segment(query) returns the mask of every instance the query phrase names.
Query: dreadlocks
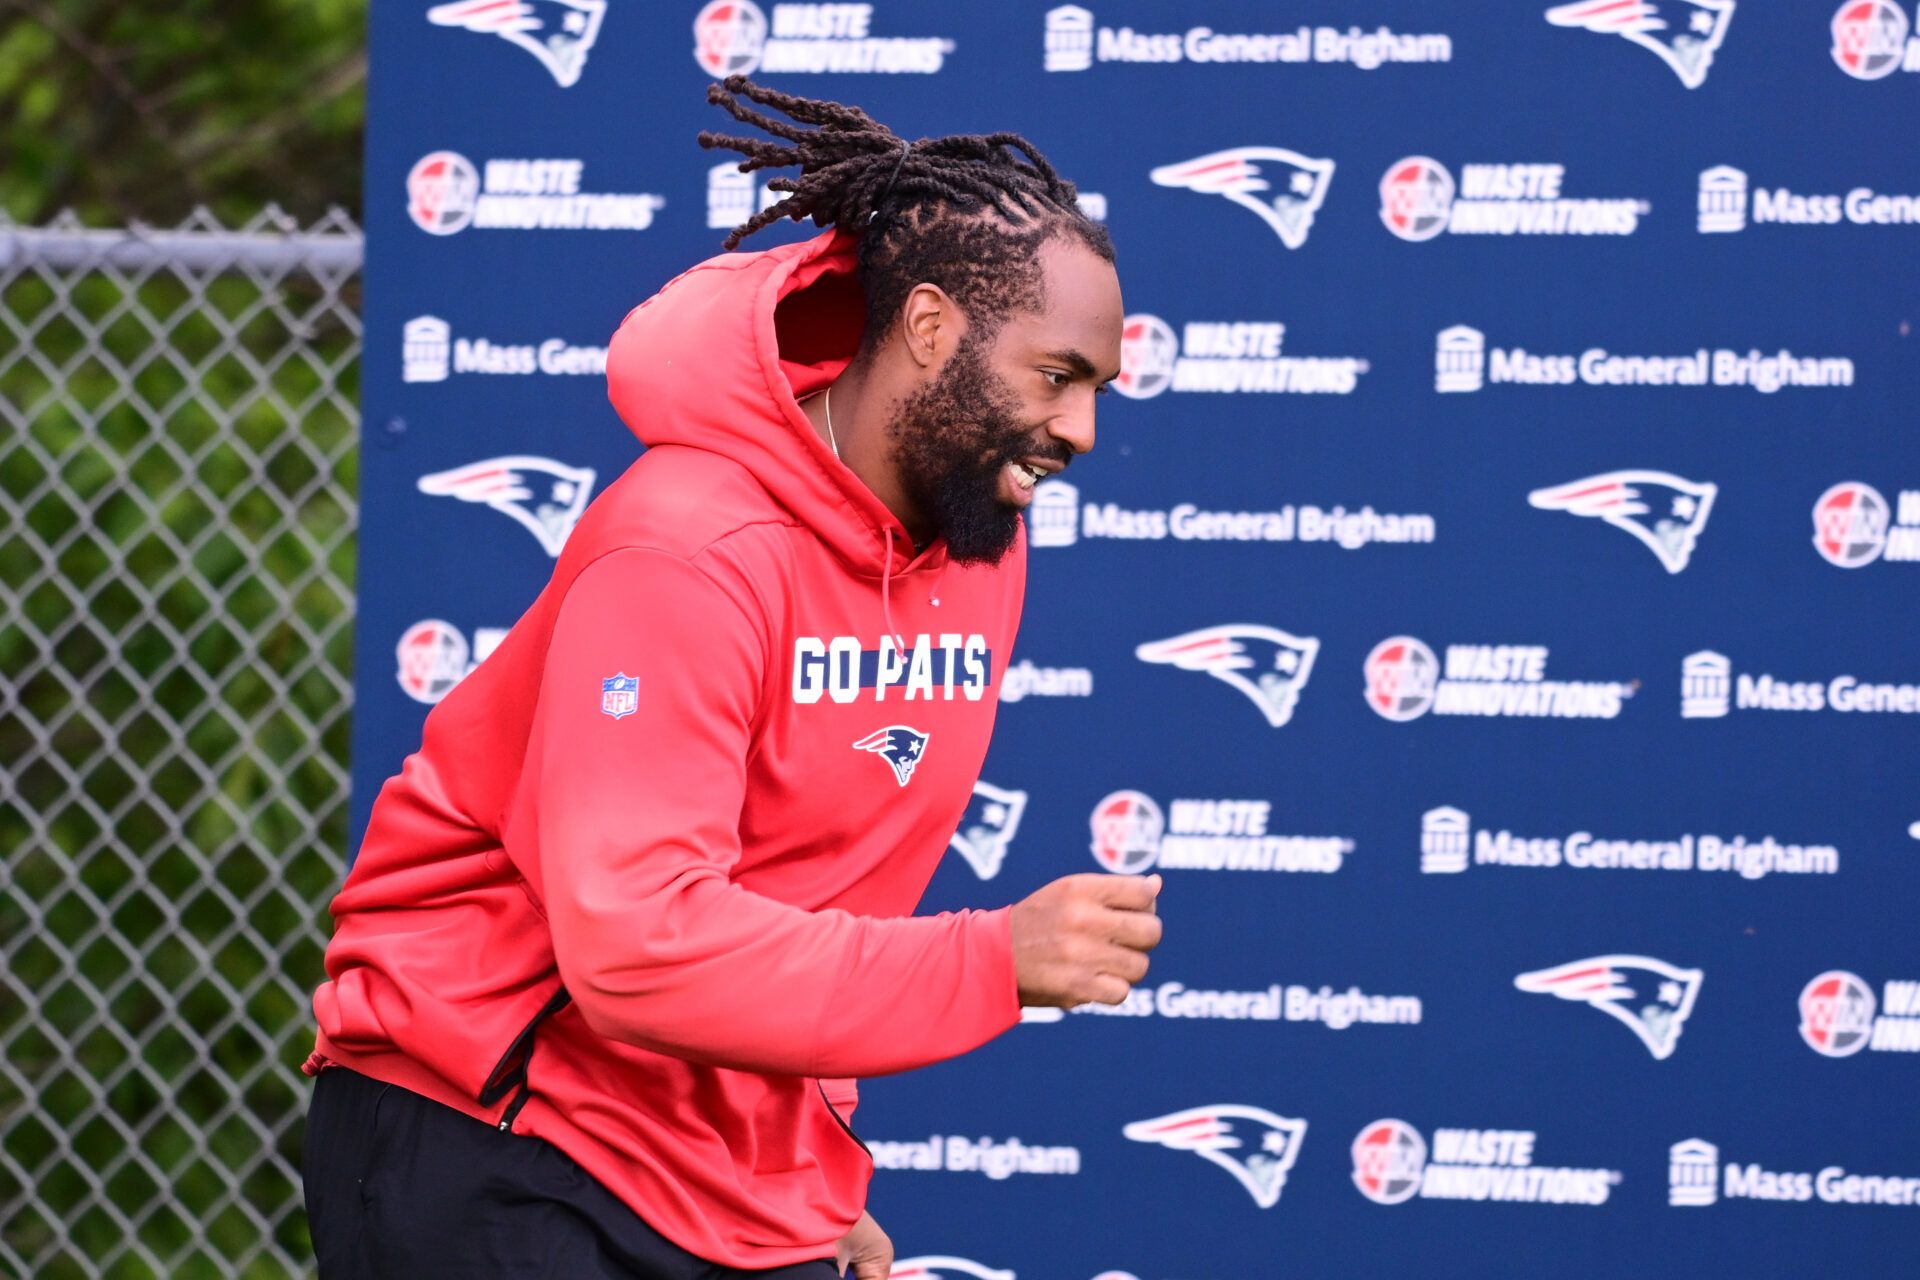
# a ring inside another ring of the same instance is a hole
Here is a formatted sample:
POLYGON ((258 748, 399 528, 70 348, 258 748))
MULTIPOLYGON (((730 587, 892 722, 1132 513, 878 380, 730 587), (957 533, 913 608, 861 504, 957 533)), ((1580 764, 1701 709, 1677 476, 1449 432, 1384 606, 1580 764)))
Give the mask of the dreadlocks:
POLYGON ((741 152, 740 171, 799 166, 800 176, 776 178, 767 185, 787 197, 734 229, 723 246, 733 250, 749 235, 783 218, 840 228, 859 236, 859 265, 869 316, 886 318, 865 333, 868 346, 885 334, 915 284, 935 283, 956 300, 983 335, 992 332, 1005 314, 1042 305, 1038 247, 1059 234, 1074 237, 1108 263, 1115 258, 1110 236, 1079 209, 1074 184, 1062 178, 1039 150, 1017 133, 958 135, 907 142, 856 107, 781 93, 736 75, 708 88, 708 99, 738 120, 772 134, 772 139, 700 132, 700 146, 741 152), (740 96, 787 116, 783 121, 741 103, 740 96))

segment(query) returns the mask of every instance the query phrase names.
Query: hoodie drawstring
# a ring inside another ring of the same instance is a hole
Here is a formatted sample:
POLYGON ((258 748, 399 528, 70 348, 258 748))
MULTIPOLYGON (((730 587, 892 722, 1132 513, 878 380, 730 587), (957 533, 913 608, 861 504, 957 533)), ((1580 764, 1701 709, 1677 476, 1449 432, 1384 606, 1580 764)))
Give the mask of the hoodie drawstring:
POLYGON ((887 542, 884 559, 882 581, 882 595, 883 621, 890 636, 894 639, 896 646, 896 654, 904 658, 906 647, 904 641, 894 622, 890 607, 890 584, 894 537, 892 529, 889 525, 886 529, 887 542))

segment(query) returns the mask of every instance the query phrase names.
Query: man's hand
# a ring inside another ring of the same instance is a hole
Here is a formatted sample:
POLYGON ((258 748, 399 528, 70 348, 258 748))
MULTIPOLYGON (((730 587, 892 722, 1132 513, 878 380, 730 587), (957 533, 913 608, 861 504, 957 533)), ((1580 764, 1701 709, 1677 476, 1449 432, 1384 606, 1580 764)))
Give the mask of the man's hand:
POLYGON ((887 1280, 894 1258, 894 1248, 889 1238, 869 1213, 864 1212, 851 1230, 839 1243, 837 1250, 837 1264, 842 1275, 850 1275, 851 1280, 887 1280))
POLYGON ((1118 876, 1092 873, 1064 877, 1043 887, 1012 907, 1011 924, 1014 960, 1021 1004, 1070 1008, 1087 1002, 1119 1005, 1148 971, 1147 953, 1161 940, 1162 924, 1153 912, 1162 877, 1118 876))

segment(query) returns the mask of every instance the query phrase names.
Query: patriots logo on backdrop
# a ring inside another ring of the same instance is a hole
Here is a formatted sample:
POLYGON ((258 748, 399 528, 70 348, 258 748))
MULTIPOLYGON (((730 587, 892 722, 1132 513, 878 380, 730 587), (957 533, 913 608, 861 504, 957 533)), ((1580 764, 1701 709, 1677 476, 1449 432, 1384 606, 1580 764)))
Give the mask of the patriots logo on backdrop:
POLYGON ((1515 986, 1525 992, 1555 995, 1562 999, 1586 1003, 1626 1025, 1658 1061, 1668 1058, 1674 1051, 1684 1023, 1691 1014, 1703 975, 1699 969, 1681 969, 1654 958, 1633 955, 1604 955, 1516 976, 1515 986))
POLYGON ((1305 243, 1317 212, 1322 207, 1335 166, 1332 160, 1310 158, 1285 148, 1252 146, 1210 153, 1190 160, 1153 169, 1149 175, 1154 184, 1223 196, 1260 217, 1289 249, 1298 249, 1305 243))
POLYGON ((1027 793, 999 788, 982 781, 975 784, 972 797, 958 829, 950 840, 950 847, 961 855, 981 880, 993 879, 1000 870, 1027 803, 1027 793))
POLYGON ((1549 9, 1544 17, 1555 26, 1583 28, 1597 33, 1621 36, 1658 55, 1690 90, 1704 83, 1715 53, 1723 42, 1736 0, 1578 0, 1549 9))
POLYGON ((1288 1173, 1296 1161, 1307 1124, 1305 1120, 1286 1118, 1257 1107, 1215 1103, 1125 1125, 1123 1135, 1131 1140, 1162 1145, 1177 1151, 1189 1151, 1229 1172, 1262 1208, 1270 1208, 1280 1199, 1288 1173))
POLYGON ((533 534, 548 555, 557 558, 587 507, 595 477, 593 469, 572 467, 544 457, 516 455, 486 459, 420 478, 417 489, 427 495, 456 497, 462 501, 484 505, 509 517, 533 534))
POLYGON ((1643 470, 1624 470, 1596 475, 1562 485, 1538 489, 1529 494, 1529 503, 1536 508, 1565 511, 1578 516, 1596 517, 1634 536, 1653 552, 1670 574, 1677 574, 1687 567, 1699 534, 1704 530, 1718 487, 1711 483, 1695 483, 1669 473, 1643 470))
POLYGON ((1271 727, 1282 727, 1290 721, 1300 694, 1310 676, 1319 647, 1318 639, 1295 636, 1272 627, 1248 624, 1229 624, 1192 631, 1175 637, 1138 646, 1135 655, 1144 662, 1169 664, 1184 670, 1203 672, 1238 689, 1259 709, 1271 727))
POLYGON ((606 9, 606 0, 457 0, 430 8, 426 16, 432 24, 499 36, 533 55, 564 89, 579 81, 588 54, 597 39, 606 9))
POLYGON ((923 756, 930 735, 904 725, 891 725, 873 732, 852 744, 853 749, 875 753, 880 756, 891 768, 899 786, 904 787, 910 782, 914 772, 923 756))
POLYGON ((965 1277, 971 1280, 1017 1280, 1012 1270, 991 1268, 970 1260, 952 1256, 928 1255, 896 1260, 889 1273, 889 1280, 944 1280, 948 1277, 965 1277))

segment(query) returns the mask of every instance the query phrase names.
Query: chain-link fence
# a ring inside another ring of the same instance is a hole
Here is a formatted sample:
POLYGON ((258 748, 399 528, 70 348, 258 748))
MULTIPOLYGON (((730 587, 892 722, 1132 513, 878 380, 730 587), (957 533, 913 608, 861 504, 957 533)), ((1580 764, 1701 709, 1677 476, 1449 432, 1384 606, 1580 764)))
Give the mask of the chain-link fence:
POLYGON ((69 221, 36 230, 0 225, 0 1275, 24 1277, 286 1277, 310 1272, 296 1150, 306 1091, 296 1068, 310 1046, 309 995, 320 975, 327 901, 340 876, 345 841, 356 481, 359 232, 343 214, 303 229, 272 210, 235 231, 199 214, 177 230, 88 231, 69 221))

